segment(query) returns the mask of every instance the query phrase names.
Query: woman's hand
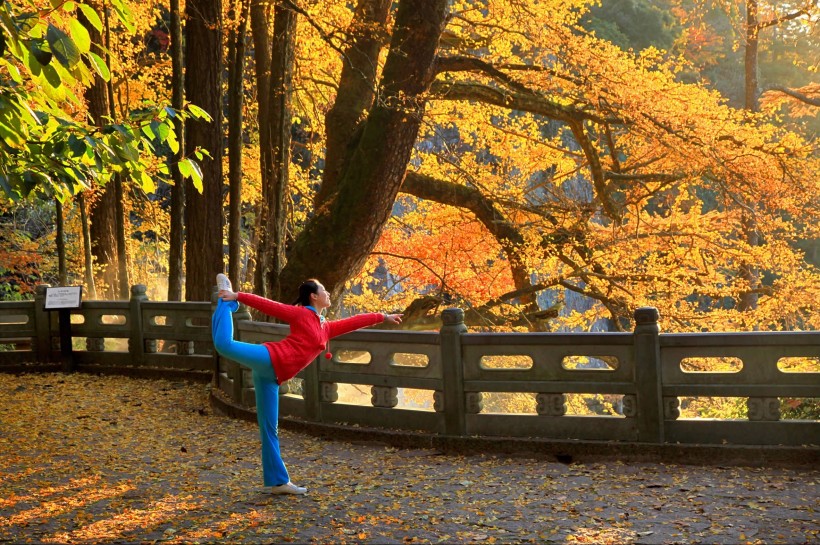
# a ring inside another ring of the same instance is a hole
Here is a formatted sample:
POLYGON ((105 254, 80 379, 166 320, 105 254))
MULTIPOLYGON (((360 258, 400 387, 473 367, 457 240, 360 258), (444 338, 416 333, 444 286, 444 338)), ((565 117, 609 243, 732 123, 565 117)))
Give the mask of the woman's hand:
POLYGON ((384 321, 393 324, 397 324, 395 325, 401 324, 403 314, 386 314, 385 312, 384 317, 384 321))
POLYGON ((218 297, 226 301, 233 301, 237 300, 237 293, 234 292, 229 290, 220 290, 218 293, 218 297))

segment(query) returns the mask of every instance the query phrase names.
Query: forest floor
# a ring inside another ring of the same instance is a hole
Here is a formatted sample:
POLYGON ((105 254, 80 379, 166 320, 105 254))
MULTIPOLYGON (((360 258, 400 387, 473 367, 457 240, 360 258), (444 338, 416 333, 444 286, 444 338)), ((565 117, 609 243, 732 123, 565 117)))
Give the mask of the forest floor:
POLYGON ((403 450, 372 443, 354 443, 323 439, 282 429, 282 451, 293 481, 309 489, 306 496, 272 496, 262 493, 258 435, 255 424, 214 414, 208 401, 208 385, 76 374, 33 374, 0 376, 0 542, 27 543, 283 543, 644 543, 818 543, 820 539, 820 468, 760 468, 629 463, 564 464, 530 457, 444 455, 434 450, 403 450))

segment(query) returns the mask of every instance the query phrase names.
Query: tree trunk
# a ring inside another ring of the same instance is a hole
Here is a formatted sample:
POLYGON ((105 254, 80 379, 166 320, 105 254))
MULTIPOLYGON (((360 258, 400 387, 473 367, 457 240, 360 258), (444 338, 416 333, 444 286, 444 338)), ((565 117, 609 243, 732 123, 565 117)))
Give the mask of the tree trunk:
MULTIPOLYGON (((434 76, 432 68, 440 36, 445 22, 446 0, 403 0, 398 6, 392 38, 379 89, 380 100, 373 105, 361 130, 361 137, 349 151, 334 197, 318 211, 296 240, 281 275, 282 289, 290 294, 305 277, 320 276, 329 291, 337 294, 349 278, 359 270, 375 245, 390 214, 416 140, 424 111, 423 93, 427 90, 434 76)), ((349 90, 339 88, 340 96, 349 90)))
MULTIPOLYGON (((746 39, 744 59, 745 71, 745 108, 753 113, 759 111, 758 53, 760 28, 758 20, 758 0, 746 0, 746 39)), ((740 265, 739 275, 748 284, 749 289, 740 293, 738 300, 738 310, 743 311, 751 310, 757 307, 758 297, 756 292, 759 282, 759 269, 752 263, 745 262, 740 265)), ((757 246, 761 243, 754 214, 755 203, 748 203, 749 210, 745 211, 742 223, 743 232, 747 243, 751 246, 757 246)))
MULTIPOLYGON (((176 165, 182 160, 185 147, 184 125, 178 117, 174 122, 174 129, 179 146, 179 151, 170 157, 170 168, 173 184, 171 192, 168 280, 168 301, 181 301, 183 281, 184 229, 185 183, 176 165)), ((181 110, 184 105, 184 86, 183 55, 180 4, 180 0, 170 0, 170 26, 172 73, 172 107, 177 110, 181 110)))
MULTIPOLYGON (((264 0, 251 0, 250 21, 252 35, 257 98, 257 121, 259 136, 260 164, 263 192, 266 185, 266 174, 270 169, 268 163, 270 156, 265 151, 271 149, 270 132, 265 129, 271 125, 269 109, 271 50, 271 29, 270 24, 271 4, 264 0)), ((252 228, 250 248, 257 251, 251 251, 251 255, 248 274, 253 281, 253 291, 261 296, 265 294, 264 272, 257 272, 266 260, 265 253, 259 242, 265 229, 266 223, 267 206, 263 197, 256 208, 256 222, 252 228)))
POLYGON ((279 273, 284 265, 287 209, 286 198, 288 192, 291 136, 291 104, 293 69, 297 15, 294 11, 277 5, 274 9, 274 24, 271 48, 271 56, 267 114, 269 124, 260 126, 260 133, 264 133, 267 146, 261 148, 263 209, 260 227, 260 241, 255 274, 255 283, 267 297, 279 299, 279 273))
POLYGON ((93 271, 93 259, 91 247, 90 225, 88 219, 86 204, 85 193, 81 191, 77 196, 78 205, 80 210, 80 215, 83 243, 85 283, 88 297, 93 300, 97 298, 96 286, 93 271))
POLYGON ((58 277, 59 285, 63 286, 67 285, 66 249, 63 210, 62 202, 55 198, 56 228, 56 247, 58 259, 58 277))
MULTIPOLYGON (((118 255, 116 229, 117 221, 117 197, 114 183, 110 183, 98 189, 98 193, 91 203, 89 215, 90 223, 91 251, 96 260, 100 274, 99 278, 102 298, 115 299, 118 283, 118 255)), ((95 74, 93 84, 86 89, 85 94, 89 115, 96 126, 100 127, 104 125, 104 118, 110 115, 108 91, 106 84, 99 75, 95 74)), ((100 44, 104 43, 102 35, 81 13, 77 16, 90 34, 93 51, 101 56, 106 55, 100 44)))
POLYGON ((212 116, 212 123, 206 123, 200 120, 189 120, 186 126, 186 155, 193 154, 197 148, 207 149, 212 158, 202 161, 203 186, 202 193, 198 192, 191 181, 186 183, 185 223, 187 232, 186 241, 186 300, 193 301, 210 300, 215 274, 224 270, 223 256, 222 173, 222 49, 221 0, 189 0, 186 6, 187 17, 185 49, 186 70, 185 81, 186 98, 189 102, 198 105, 212 116))
POLYGON ((240 284, 241 260, 241 216, 243 125, 245 48, 249 15, 248 13, 250 4, 248 0, 239 0, 241 3, 239 19, 237 27, 231 34, 229 46, 229 58, 231 62, 229 68, 228 109, 229 201, 229 233, 228 237, 229 257, 228 275, 237 285, 237 290, 240 284))
MULTIPOLYGON (((131 223, 125 221, 123 186, 125 180, 122 173, 117 173, 113 179, 115 195, 115 214, 118 219, 116 223, 117 270, 119 299, 129 299, 130 293, 130 285, 128 269, 128 254, 126 240, 126 225, 131 223)), ((114 103, 115 97, 112 77, 106 83, 106 90, 108 99, 109 115, 112 120, 117 119, 114 103)), ((104 17, 105 43, 110 45, 110 20, 107 9, 104 17)), ((111 67, 110 51, 106 48, 105 59, 110 73, 111 67)))
POLYGON ((370 109, 375 95, 378 57, 386 39, 384 30, 391 2, 387 0, 359 0, 349 32, 350 45, 345 51, 337 98, 326 116, 326 143, 325 164, 322 183, 315 200, 315 209, 320 208, 335 191, 341 174, 358 126, 363 120, 362 113, 370 109))

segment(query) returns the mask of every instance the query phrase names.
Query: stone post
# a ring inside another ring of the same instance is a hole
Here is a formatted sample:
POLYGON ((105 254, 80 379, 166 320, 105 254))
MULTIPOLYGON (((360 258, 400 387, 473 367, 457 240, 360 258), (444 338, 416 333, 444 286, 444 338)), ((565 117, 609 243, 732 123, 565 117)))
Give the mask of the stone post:
POLYGON ((462 309, 456 308, 447 308, 442 313, 443 326, 440 331, 440 350, 443 373, 443 382, 444 388, 442 392, 445 422, 445 433, 454 436, 461 436, 466 434, 466 405, 464 386, 464 378, 461 343, 461 335, 468 331, 464 323, 464 314, 462 309))
POLYGON ((50 313, 44 310, 46 290, 51 285, 45 284, 36 285, 35 291, 34 308, 34 318, 36 335, 35 346, 35 358, 38 363, 47 363, 52 361, 52 346, 50 326, 50 313))
POLYGON ((147 289, 145 285, 139 284, 131 286, 130 290, 129 311, 128 323, 130 324, 129 350, 132 364, 136 366, 140 366, 144 364, 144 359, 145 350, 141 306, 142 303, 148 301, 146 293, 147 289))
POLYGON ((661 369, 658 320, 660 315, 655 307, 643 307, 637 309, 634 314, 635 319, 634 342, 635 371, 638 441, 652 443, 664 443, 664 415, 661 384, 661 369))

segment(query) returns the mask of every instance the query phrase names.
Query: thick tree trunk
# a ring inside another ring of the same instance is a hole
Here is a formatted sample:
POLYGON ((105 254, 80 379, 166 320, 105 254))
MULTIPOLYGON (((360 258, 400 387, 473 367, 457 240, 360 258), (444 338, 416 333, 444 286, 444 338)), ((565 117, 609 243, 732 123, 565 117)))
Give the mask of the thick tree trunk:
MULTIPOLYGON (((264 128, 270 127, 269 103, 271 51, 271 27, 270 22, 271 4, 264 0, 251 0, 250 13, 250 23, 252 36, 257 98, 257 122, 259 134, 260 166, 263 188, 265 184, 265 173, 270 171, 269 161, 271 156, 263 151, 271 149, 270 132, 264 128)), ((266 261, 265 253, 259 243, 265 228, 265 221, 267 206, 263 197, 256 209, 256 222, 251 231, 251 256, 249 266, 249 278, 253 279, 253 291, 261 296, 265 294, 264 272, 258 272, 260 265, 266 261)))
POLYGON ((243 125, 245 45, 247 35, 249 0, 237 0, 240 4, 238 25, 229 38, 229 59, 231 60, 229 68, 228 112, 229 198, 229 232, 228 236, 229 258, 228 274, 239 286, 241 268, 241 216, 243 125))
MULTIPOLYGON (((171 190, 168 283, 168 301, 182 301, 184 244, 185 231, 184 218, 185 194, 185 183, 180 172, 176 166, 183 157, 185 147, 184 124, 177 118, 174 122, 174 129, 179 145, 179 151, 170 158, 173 186, 171 190)), ((172 73, 172 107, 177 110, 181 110, 184 104, 184 82, 182 36, 180 5, 180 0, 170 0, 170 22, 172 73)))
POLYGON ((370 109, 375 95, 378 59, 380 51, 386 44, 386 32, 384 28, 391 4, 390 0, 360 0, 356 8, 349 34, 350 45, 345 51, 337 98, 326 116, 326 144, 325 163, 322 184, 315 200, 315 209, 320 208, 337 189, 338 181, 351 148, 355 142, 356 129, 364 119, 362 113, 370 109))
MULTIPOLYGON (((92 201, 89 213, 90 225, 91 250, 99 270, 99 276, 95 275, 96 283, 102 291, 98 294, 107 299, 116 298, 118 283, 118 253, 116 227, 118 219, 116 214, 117 200, 115 184, 112 182, 98 189, 98 193, 92 201)), ((110 115, 108 91, 106 84, 99 75, 95 75, 93 85, 87 88, 85 95, 89 115, 95 125, 103 127, 105 118, 110 115)), ((99 44, 103 44, 103 38, 100 32, 80 14, 78 18, 84 25, 91 38, 92 48, 98 54, 104 57, 105 53, 99 44)))
POLYGON ((202 193, 198 192, 191 181, 186 183, 186 301, 210 300, 215 274, 224 270, 223 256, 222 171, 222 50, 221 0, 189 0, 186 6, 187 17, 185 51, 186 66, 185 87, 187 100, 208 112, 213 118, 210 123, 191 119, 186 125, 186 154, 192 154, 198 147, 208 150, 212 158, 202 161, 203 185, 202 193))
POLYGON ((333 198, 319 210, 297 239, 281 276, 283 292, 292 292, 305 277, 319 276, 330 291, 338 293, 348 279, 359 270, 380 236, 381 230, 391 214, 393 204, 402 182, 412 149, 416 141, 424 109, 423 93, 427 90, 434 76, 432 68, 440 36, 445 22, 446 0, 403 0, 398 6, 390 48, 379 88, 380 99, 371 109, 361 129, 361 136, 345 161, 345 167, 333 198))
POLYGON ((263 209, 258 227, 260 242, 258 250, 255 273, 256 290, 274 299, 279 298, 279 274, 284 264, 287 214, 286 197, 288 193, 291 135, 291 100, 297 14, 292 10, 276 6, 274 10, 274 22, 269 81, 267 116, 267 124, 260 126, 260 151, 262 166, 262 185, 263 209))

